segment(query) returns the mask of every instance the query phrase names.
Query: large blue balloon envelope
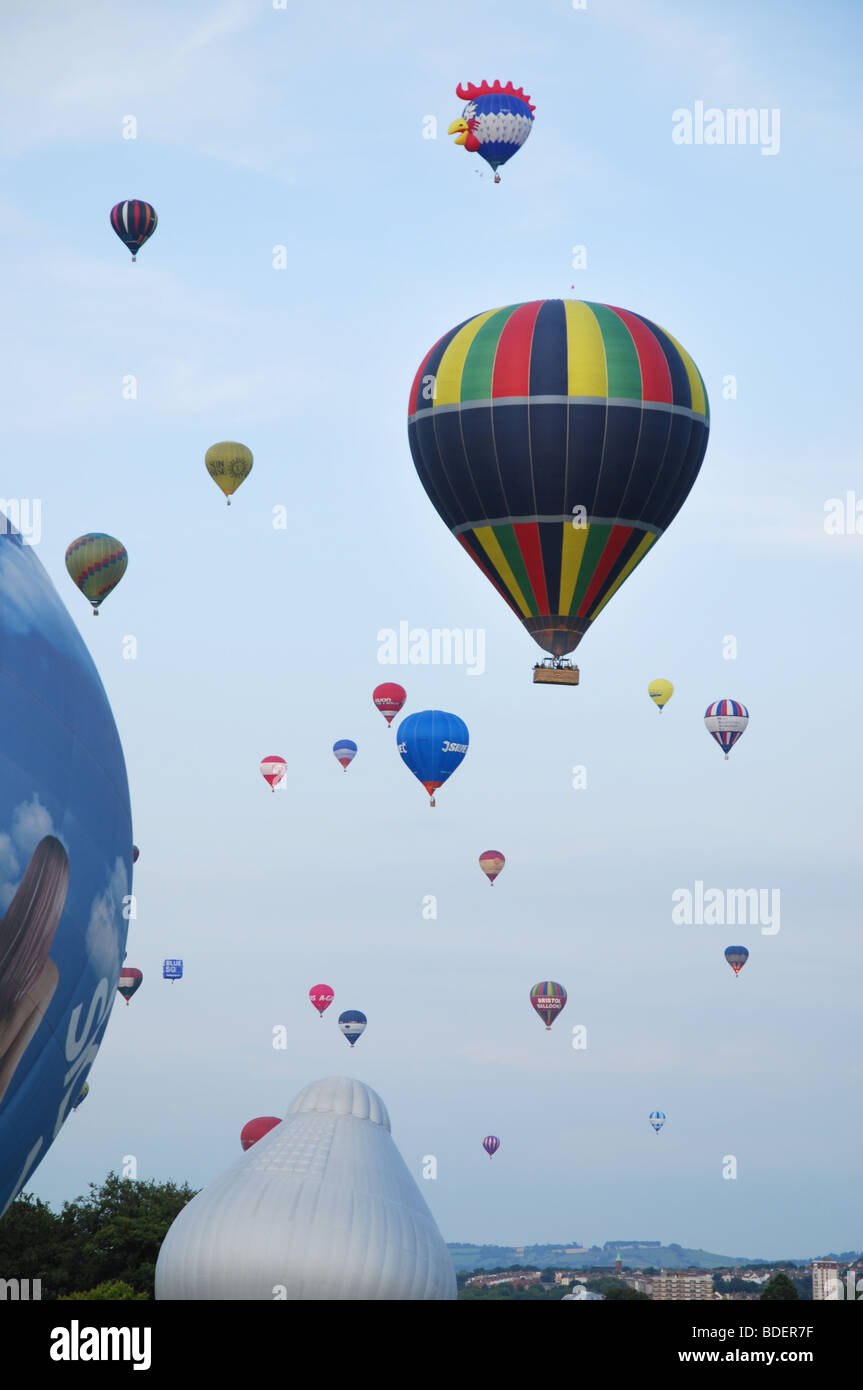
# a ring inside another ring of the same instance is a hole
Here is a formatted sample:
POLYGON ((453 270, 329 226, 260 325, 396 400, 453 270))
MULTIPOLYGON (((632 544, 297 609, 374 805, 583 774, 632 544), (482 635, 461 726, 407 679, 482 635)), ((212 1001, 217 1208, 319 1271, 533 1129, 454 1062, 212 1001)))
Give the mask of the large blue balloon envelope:
POLYGON ((344 1012, 339 1016, 338 1023, 342 1032, 352 1047, 365 1030, 367 1023, 367 1018, 362 1012, 355 1010, 349 1010, 344 1012))
POLYGON ((33 551, 0 513, 0 980, 0 1216, 45 1156, 80 1096, 103 1036, 114 1001, 125 949, 132 863, 132 825, 123 753, 107 699, 87 648, 33 551))
POLYGON ((429 793, 431 806, 435 805, 434 793, 460 765, 468 749, 469 737, 467 726, 458 715, 438 710, 425 710, 409 716, 402 721, 397 732, 398 750, 404 762, 429 793))

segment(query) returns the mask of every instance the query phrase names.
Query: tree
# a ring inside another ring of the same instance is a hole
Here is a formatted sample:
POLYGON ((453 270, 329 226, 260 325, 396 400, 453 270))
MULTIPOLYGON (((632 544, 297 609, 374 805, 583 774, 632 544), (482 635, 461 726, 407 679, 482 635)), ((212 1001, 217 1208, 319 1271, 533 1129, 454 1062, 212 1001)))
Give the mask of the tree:
POLYGON ((626 1285, 608 1290, 603 1297, 605 1301, 637 1300, 644 1301, 649 1301, 649 1296, 645 1293, 632 1288, 626 1285))
POLYGON ((0 1223, 0 1268, 15 1271, 16 1277, 42 1279, 42 1297, 46 1300, 94 1289, 103 1284, 121 1282, 130 1286, 135 1293, 153 1298, 155 1265, 162 1241, 177 1214, 195 1194, 186 1184, 143 1182, 121 1179, 112 1172, 100 1187, 91 1183, 89 1195, 64 1204, 60 1214, 28 1194, 12 1204, 0 1223))
POLYGON ((799 1300, 799 1292, 786 1274, 780 1272, 769 1280, 760 1296, 761 1301, 780 1301, 799 1300))
POLYGON ((104 1282, 89 1291, 60 1295, 58 1301, 77 1301, 108 1300, 117 1301, 122 1300, 149 1301, 148 1293, 136 1293, 130 1285, 120 1281, 113 1282, 104 1282))

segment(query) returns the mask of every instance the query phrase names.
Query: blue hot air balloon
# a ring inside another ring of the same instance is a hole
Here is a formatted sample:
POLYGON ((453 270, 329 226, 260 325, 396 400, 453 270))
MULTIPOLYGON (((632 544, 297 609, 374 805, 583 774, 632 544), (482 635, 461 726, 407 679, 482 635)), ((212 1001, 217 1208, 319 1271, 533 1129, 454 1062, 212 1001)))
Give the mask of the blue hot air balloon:
POLYGON ((658 1132, 663 1126, 666 1120, 666 1116, 664 1112, 656 1110, 649 1115, 649 1121, 656 1132, 658 1132))
POLYGON ((345 771, 356 755, 358 750, 356 743, 348 739, 340 739, 333 746, 333 754, 345 771))
POLYGON ((349 1010, 344 1012, 339 1016, 338 1023, 342 1032, 349 1042, 352 1048, 367 1026, 367 1018, 362 1012, 355 1010, 349 1010))
POLYGON ((79 1097, 96 1056, 115 1001, 129 924, 124 910, 132 887, 132 822, 123 753, 106 695, 88 650, 35 553, 0 512, 0 807, 0 1108, 0 1216, 27 1182, 54 1142, 79 1097))
POLYGON ((748 959, 749 955, 748 949, 743 946, 729 946, 724 953, 725 958, 727 962, 737 976, 745 964, 748 959))
POLYGON ((468 749, 469 737, 467 726, 459 716, 441 710, 425 710, 409 716, 402 721, 397 732, 398 750, 404 762, 429 793, 431 807, 435 805, 434 793, 460 765, 468 749))

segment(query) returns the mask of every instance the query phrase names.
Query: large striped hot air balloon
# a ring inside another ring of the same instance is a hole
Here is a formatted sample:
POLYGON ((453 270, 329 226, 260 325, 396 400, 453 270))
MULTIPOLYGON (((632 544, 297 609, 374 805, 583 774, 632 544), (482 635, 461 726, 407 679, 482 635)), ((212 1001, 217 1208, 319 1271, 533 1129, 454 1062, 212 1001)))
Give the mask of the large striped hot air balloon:
POLYGON ((546 1025, 546 1029, 550 1030, 552 1024, 567 1002, 567 994, 565 988, 557 982, 549 981, 542 981, 531 988, 530 995, 530 1001, 533 1008, 546 1025))
POLYGON ((120 581, 126 570, 129 557, 124 546, 115 538, 103 533, 88 533, 77 538, 68 546, 65 557, 66 568, 72 580, 92 605, 94 616, 98 616, 99 606, 120 581))
POLYGON ((132 261, 136 261, 136 255, 156 229, 158 221, 155 209, 147 202, 136 199, 129 199, 115 205, 110 214, 111 224, 115 232, 132 254, 132 261))
POLYGON ((550 300, 516 304, 478 314, 446 333, 420 363, 409 397, 409 443, 420 479, 437 512, 543 650, 558 660, 574 649, 596 617, 674 519, 695 481, 705 452, 709 428, 708 401, 703 381, 692 359, 668 333, 640 315, 597 303, 550 300))

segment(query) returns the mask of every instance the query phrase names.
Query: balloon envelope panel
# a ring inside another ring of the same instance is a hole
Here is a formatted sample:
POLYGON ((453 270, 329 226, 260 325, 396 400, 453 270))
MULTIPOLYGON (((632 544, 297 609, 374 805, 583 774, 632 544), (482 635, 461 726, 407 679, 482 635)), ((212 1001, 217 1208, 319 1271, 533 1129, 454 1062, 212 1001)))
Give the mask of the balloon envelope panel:
POLYGON ((114 1002, 126 940, 124 897, 130 892, 132 836, 128 786, 120 741, 102 684, 82 639, 35 554, 8 525, 0 533, 0 777, 0 1085, 0 1213, 17 1195, 52 1143, 80 1093, 99 1046, 114 1002))

